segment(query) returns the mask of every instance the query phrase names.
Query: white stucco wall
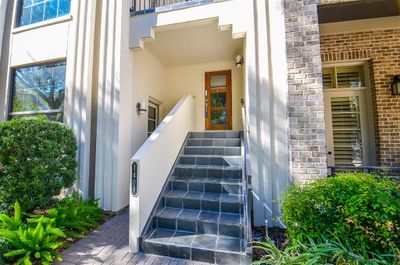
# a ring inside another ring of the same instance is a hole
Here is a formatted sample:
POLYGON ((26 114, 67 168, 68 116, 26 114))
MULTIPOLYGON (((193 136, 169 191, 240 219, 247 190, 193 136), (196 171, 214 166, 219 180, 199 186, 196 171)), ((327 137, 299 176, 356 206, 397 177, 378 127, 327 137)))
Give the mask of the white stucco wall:
POLYGON ((14 30, 12 33, 11 58, 10 66, 14 67, 26 64, 40 63, 48 61, 53 61, 59 59, 63 59, 67 57, 68 42, 70 22, 68 21, 63 21, 60 23, 52 24, 45 27, 39 27, 24 31, 18 31, 14 30))
POLYGON ((190 94, 195 96, 196 118, 196 130, 201 131, 205 130, 205 115, 204 117, 205 107, 204 93, 205 89, 205 72, 225 70, 232 70, 232 114, 233 130, 241 130, 242 128, 241 109, 240 100, 243 96, 244 91, 243 82, 243 68, 237 68, 233 60, 232 61, 214 62, 203 64, 192 65, 167 68, 167 80, 168 90, 166 94, 166 109, 170 110, 182 96, 190 94))

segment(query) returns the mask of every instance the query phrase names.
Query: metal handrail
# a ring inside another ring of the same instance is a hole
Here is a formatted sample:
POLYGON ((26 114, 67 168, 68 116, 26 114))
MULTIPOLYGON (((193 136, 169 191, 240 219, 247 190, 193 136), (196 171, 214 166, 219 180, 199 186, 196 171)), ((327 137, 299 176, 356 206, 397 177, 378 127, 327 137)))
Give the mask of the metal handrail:
POLYGON ((251 175, 250 150, 249 146, 250 138, 250 126, 249 126, 247 114, 244 99, 241 99, 242 118, 243 124, 243 140, 244 144, 243 165, 243 186, 244 200, 245 214, 244 218, 245 228, 245 238, 249 248, 252 240, 252 230, 251 209, 252 209, 251 204, 251 190, 250 186, 251 180, 251 175))

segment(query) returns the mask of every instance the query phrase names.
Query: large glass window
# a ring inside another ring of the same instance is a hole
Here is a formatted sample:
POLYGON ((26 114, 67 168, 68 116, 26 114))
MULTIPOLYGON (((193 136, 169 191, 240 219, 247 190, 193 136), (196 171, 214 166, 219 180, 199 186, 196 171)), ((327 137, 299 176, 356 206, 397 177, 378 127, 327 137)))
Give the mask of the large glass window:
POLYGON ((33 66, 16 69, 14 70, 13 75, 14 79, 12 91, 11 118, 34 117, 46 118, 51 120, 62 121, 63 119, 63 112, 65 89, 66 62, 58 62, 50 64, 33 66))
POLYGON ((20 13, 18 26, 22 26, 27 25, 61 16, 66 15, 70 13, 70 8, 71 0, 21 0, 20 5, 20 13))

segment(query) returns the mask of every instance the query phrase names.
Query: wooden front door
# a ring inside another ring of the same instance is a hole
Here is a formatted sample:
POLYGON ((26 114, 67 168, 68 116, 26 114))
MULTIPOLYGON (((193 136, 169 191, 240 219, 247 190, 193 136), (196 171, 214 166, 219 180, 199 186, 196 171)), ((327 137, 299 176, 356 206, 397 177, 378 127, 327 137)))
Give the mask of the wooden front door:
POLYGON ((205 73, 205 107, 206 125, 205 123, 206 130, 232 130, 232 103, 231 70, 226 71, 210 72, 205 73))

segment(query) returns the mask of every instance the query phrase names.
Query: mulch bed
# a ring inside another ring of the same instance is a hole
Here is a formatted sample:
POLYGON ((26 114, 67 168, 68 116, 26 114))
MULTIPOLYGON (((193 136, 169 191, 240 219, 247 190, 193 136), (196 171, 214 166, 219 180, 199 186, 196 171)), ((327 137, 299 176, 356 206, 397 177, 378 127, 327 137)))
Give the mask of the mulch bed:
MULTIPOLYGON (((285 229, 277 228, 269 228, 268 231, 268 236, 275 244, 278 248, 280 250, 282 250, 288 245, 289 241, 285 234, 286 230, 285 229)), ((266 231, 265 227, 261 227, 259 228, 254 227, 252 228, 253 236, 253 241, 256 242, 260 242, 265 241, 267 234, 266 236, 266 231)), ((262 249, 253 248, 252 257, 254 261, 259 260, 266 254, 265 251, 261 250, 262 249)))

